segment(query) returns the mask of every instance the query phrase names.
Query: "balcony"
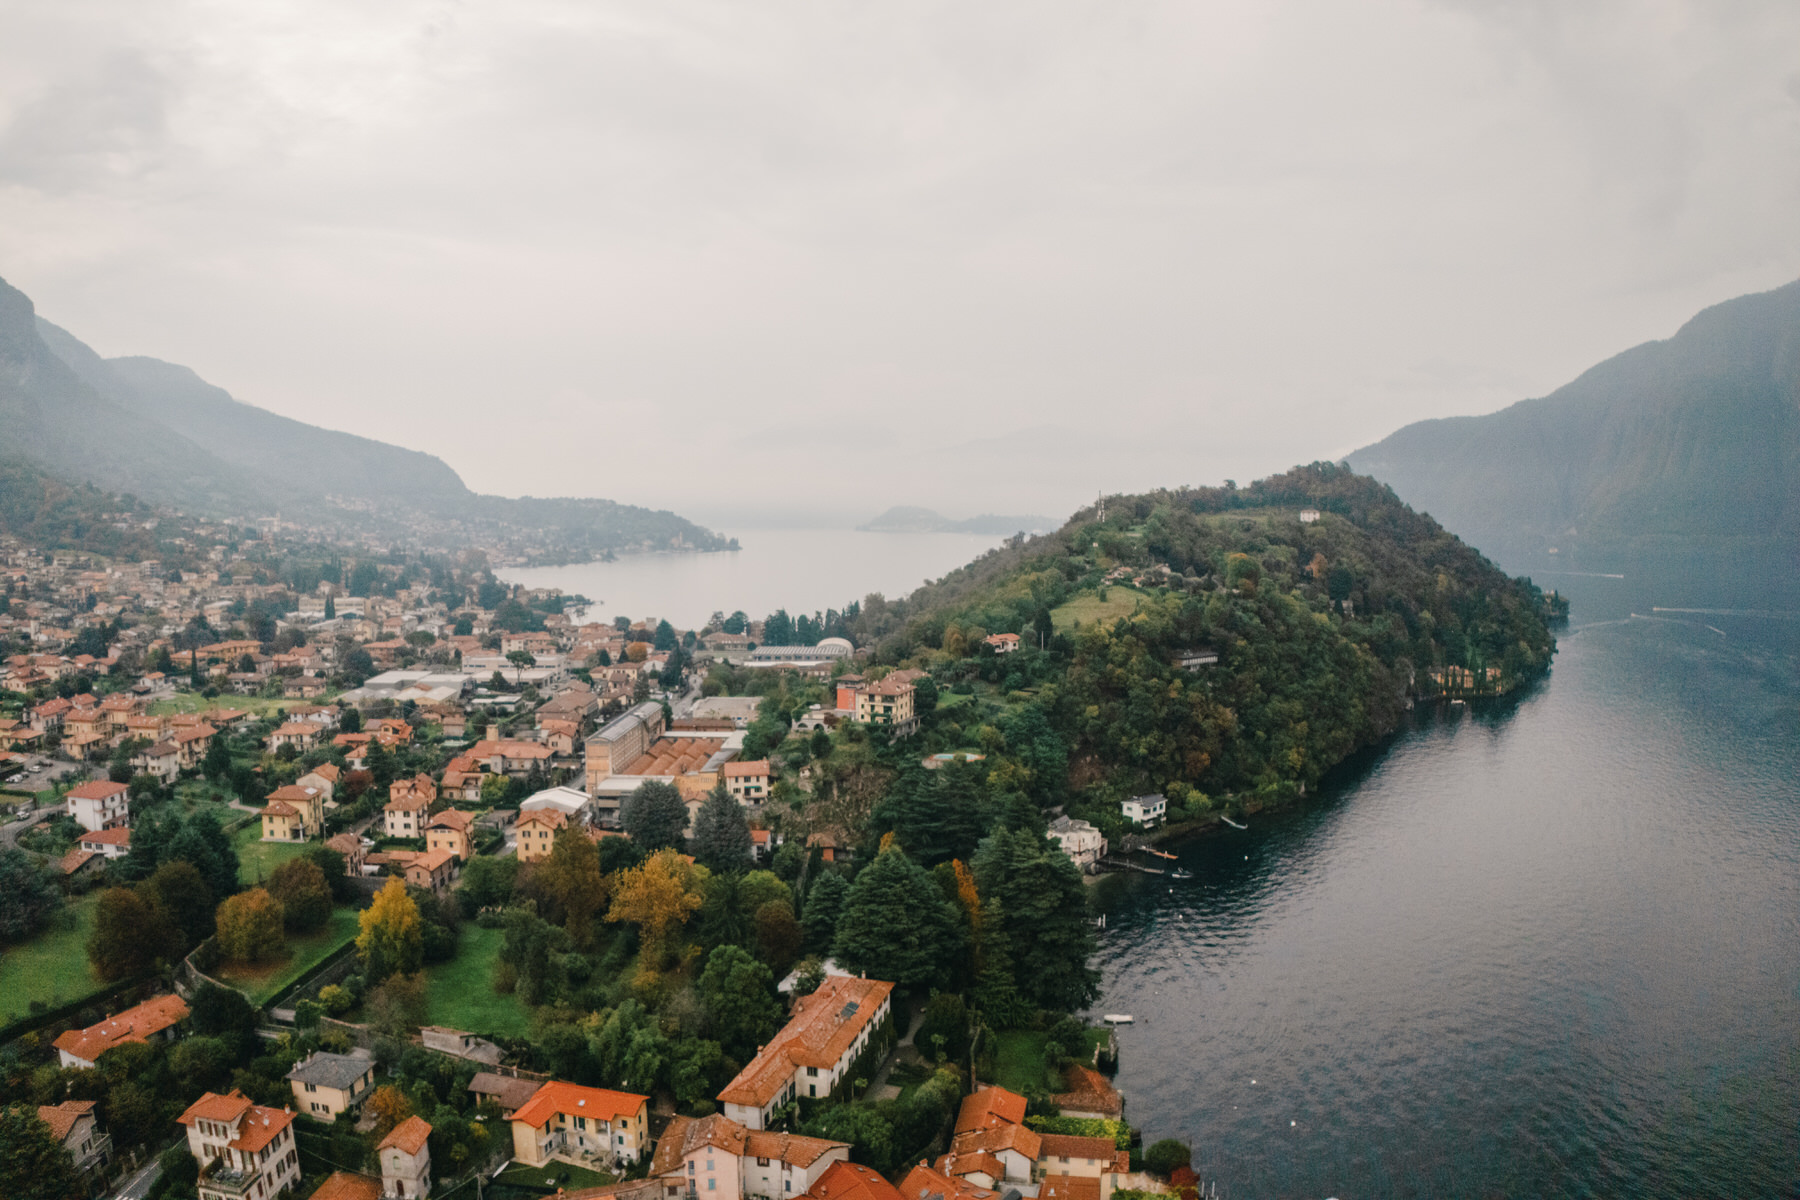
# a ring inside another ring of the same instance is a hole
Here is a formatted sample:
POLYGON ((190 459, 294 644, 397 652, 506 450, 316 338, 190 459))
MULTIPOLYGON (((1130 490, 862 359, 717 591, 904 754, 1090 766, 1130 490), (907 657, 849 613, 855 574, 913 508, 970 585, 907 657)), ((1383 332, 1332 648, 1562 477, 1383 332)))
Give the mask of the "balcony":
POLYGON ((261 1174, 253 1168, 248 1170, 226 1166, 221 1164, 202 1174, 198 1182, 198 1187, 203 1200, 209 1194, 234 1199, 248 1195, 261 1174))

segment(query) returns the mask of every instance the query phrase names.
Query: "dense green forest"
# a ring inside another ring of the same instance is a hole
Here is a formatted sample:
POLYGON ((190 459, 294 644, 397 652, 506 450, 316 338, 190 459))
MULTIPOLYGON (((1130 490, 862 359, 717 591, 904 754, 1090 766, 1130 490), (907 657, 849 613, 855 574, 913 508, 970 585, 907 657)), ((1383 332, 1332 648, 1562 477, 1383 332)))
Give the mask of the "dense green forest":
POLYGON ((1055 534, 1002 548, 898 603, 869 597, 851 618, 857 640, 874 643, 877 662, 925 667, 943 701, 926 725, 927 750, 981 750, 989 789, 1020 791, 1040 805, 1099 811, 1123 794, 1161 790, 1182 810, 1202 810, 1227 796, 1261 802, 1304 793, 1347 756, 1396 730, 1413 698, 1434 693, 1433 668, 1468 667, 1483 681, 1480 691, 1508 692, 1545 674, 1554 653, 1547 598, 1527 580, 1514 580, 1375 481, 1322 462, 1240 488, 1185 489, 1106 499, 1055 534), (1000 631, 1021 634, 1020 650, 998 655, 982 639, 1000 631), (1216 652, 1214 663, 1183 666, 1184 651, 1216 652), (1318 509, 1318 521, 1301 522, 1302 508, 1318 509))

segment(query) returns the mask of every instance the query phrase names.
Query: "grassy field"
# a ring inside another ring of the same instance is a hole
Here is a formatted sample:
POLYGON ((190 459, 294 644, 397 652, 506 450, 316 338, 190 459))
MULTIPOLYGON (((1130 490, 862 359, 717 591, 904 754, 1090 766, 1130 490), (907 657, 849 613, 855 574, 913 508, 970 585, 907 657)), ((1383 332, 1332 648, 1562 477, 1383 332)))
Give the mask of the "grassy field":
MULTIPOLYGON (((1063 1090, 1063 1080, 1044 1069, 1042 1055, 1049 1035, 1045 1031, 1013 1030, 996 1034, 995 1069, 994 1083, 1013 1091, 1040 1090, 1055 1093, 1063 1090)), ((1108 1031, 1104 1029, 1089 1029, 1086 1042, 1080 1048, 1070 1048, 1071 1056, 1084 1063, 1091 1062, 1094 1047, 1107 1039, 1108 1031)))
POLYGON ((259 717, 267 716, 279 709, 287 709, 302 705, 320 705, 332 703, 332 697, 328 695, 312 700, 302 700, 287 698, 268 698, 239 695, 222 695, 210 699, 194 692, 179 692, 152 702, 149 710, 151 715, 158 715, 200 712, 217 709, 232 709, 250 712, 259 717))
POLYGON ((214 974, 220 981, 244 991, 257 1006, 308 970, 329 954, 355 937, 358 930, 358 914, 353 908, 335 908, 328 924, 319 933, 289 939, 290 957, 284 961, 253 968, 230 966, 223 967, 214 974))
POLYGON ((555 1162, 544 1168, 536 1168, 516 1165, 507 1169, 494 1179, 494 1183, 549 1188, 560 1186, 566 1188, 583 1188, 604 1186, 615 1181, 611 1175, 560 1162, 555 1162))
MULTIPOLYGON (((254 885, 267 879, 282 863, 299 856, 316 843, 273 842, 267 843, 261 841, 261 821, 253 821, 234 835, 233 839, 240 861, 239 880, 246 885, 254 885)), ((228 809, 230 817, 245 815, 228 809)), ((227 813, 220 813, 221 819, 227 819, 227 813)))
POLYGON ((1059 632, 1072 629, 1078 621, 1084 626, 1099 621, 1109 622, 1122 617, 1129 617, 1143 597, 1141 592, 1129 587, 1114 584, 1107 587, 1107 599, 1102 601, 1096 591, 1086 591, 1054 609, 1051 614, 1053 626, 1059 632))
POLYGON ((506 935, 503 929, 484 929, 469 922, 462 927, 458 953, 452 961, 428 969, 427 1023, 490 1036, 525 1036, 529 1031, 529 1011, 515 996, 496 993, 492 987, 495 964, 506 935))
POLYGON ((27 1015, 30 1002, 38 1000, 51 1007, 79 999, 106 986, 91 972, 86 955, 86 944, 98 898, 97 892, 66 907, 49 930, 28 942, 0 952, 0 1025, 27 1015))

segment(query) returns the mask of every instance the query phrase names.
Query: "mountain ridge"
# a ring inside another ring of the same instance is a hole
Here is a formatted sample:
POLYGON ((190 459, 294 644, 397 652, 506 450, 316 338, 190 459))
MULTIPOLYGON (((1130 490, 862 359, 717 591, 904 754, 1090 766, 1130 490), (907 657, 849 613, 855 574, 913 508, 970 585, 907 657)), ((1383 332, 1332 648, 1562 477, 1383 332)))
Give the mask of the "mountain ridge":
POLYGON ((281 516, 318 524, 333 531, 417 536, 448 546, 499 539, 516 548, 523 561, 556 562, 648 549, 728 549, 734 542, 675 514, 596 498, 510 498, 474 493, 448 464, 429 454, 284 417, 236 399, 186 367, 143 356, 104 359, 72 333, 38 316, 30 298, 0 278, 0 443, 66 482, 85 483, 196 513, 238 517, 281 516))
POLYGON ((1800 281, 1703 309, 1667 339, 1644 343, 1602 361, 1546 396, 1522 400, 1495 413, 1415 422, 1345 457, 1346 464, 1390 484, 1401 498, 1513 569, 1560 567, 1623 569, 1654 561, 1660 570, 1697 574, 1741 565, 1747 576, 1793 564, 1800 541, 1800 286, 1800 281))
POLYGON ((956 520, 944 516, 929 508, 902 505, 892 507, 868 522, 856 527, 859 531, 916 533, 945 532, 1009 535, 1022 532, 1030 534, 1049 532, 1059 527, 1061 523, 1051 518, 1033 515, 1020 516, 984 514, 971 518, 956 520))

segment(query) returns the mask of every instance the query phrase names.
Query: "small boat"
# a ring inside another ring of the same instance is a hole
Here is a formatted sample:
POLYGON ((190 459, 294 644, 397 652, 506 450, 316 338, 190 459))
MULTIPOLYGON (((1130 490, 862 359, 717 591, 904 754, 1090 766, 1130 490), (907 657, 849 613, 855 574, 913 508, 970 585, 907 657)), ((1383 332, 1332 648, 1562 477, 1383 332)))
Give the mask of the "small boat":
POLYGON ((1171 872, 1171 879, 1193 879, 1193 872, 1182 868, 1177 868, 1171 872))
POLYGON ((1221 819, 1227 824, 1234 828, 1241 830, 1247 830, 1247 825, 1239 823, 1221 813, 1221 819))
POLYGON ((1105 1014, 1102 1019, 1106 1023, 1114 1025, 1126 1024, 1130 1024, 1134 1022, 1134 1017, 1129 1014, 1105 1014))

